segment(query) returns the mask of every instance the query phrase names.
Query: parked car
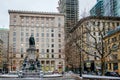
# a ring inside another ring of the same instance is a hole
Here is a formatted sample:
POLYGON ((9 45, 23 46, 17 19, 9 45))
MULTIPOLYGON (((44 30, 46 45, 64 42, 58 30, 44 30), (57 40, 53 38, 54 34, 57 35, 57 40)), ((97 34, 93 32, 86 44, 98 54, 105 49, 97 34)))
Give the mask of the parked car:
POLYGON ((111 76, 116 77, 120 77, 120 75, 116 72, 107 72, 106 71, 105 76, 111 76))

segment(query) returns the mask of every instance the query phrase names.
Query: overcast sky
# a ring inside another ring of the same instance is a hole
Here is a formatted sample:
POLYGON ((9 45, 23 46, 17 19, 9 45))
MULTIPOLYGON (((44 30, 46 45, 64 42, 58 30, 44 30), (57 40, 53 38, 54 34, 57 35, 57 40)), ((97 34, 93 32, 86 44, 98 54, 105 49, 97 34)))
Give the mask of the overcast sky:
MULTIPOLYGON (((3 27, 8 28, 9 26, 9 16, 8 12, 9 8, 11 10, 22 10, 33 11, 52 12, 58 12, 57 8, 58 6, 58 1, 60 0, 0 0, 0 27, 3 27)), ((80 17, 83 13, 85 9, 87 13, 95 4, 96 2, 96 0, 79 0, 79 11, 80 17)))

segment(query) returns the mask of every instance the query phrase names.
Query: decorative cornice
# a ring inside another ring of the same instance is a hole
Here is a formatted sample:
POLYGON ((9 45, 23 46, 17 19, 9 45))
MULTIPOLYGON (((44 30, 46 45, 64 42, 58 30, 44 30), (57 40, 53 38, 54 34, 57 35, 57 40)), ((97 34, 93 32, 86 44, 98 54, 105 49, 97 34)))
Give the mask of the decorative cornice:
POLYGON ((77 22, 77 23, 70 31, 71 34, 75 29, 77 29, 79 26, 80 25, 86 21, 90 20, 94 20, 92 19, 97 20, 109 20, 116 21, 114 20, 120 21, 120 17, 116 17, 106 16, 90 16, 83 18, 77 22))
POLYGON ((8 10, 9 15, 11 13, 26 14, 36 14, 49 15, 59 15, 64 16, 64 14, 63 13, 51 12, 43 12, 31 11, 26 11, 22 10, 24 11, 20 10, 8 10))

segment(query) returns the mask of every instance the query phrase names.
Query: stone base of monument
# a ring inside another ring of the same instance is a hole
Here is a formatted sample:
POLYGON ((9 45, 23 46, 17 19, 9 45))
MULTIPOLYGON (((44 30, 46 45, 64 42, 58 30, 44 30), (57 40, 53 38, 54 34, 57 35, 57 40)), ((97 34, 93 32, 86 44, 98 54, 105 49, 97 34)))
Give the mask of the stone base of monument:
POLYGON ((40 78, 40 72, 38 71, 23 71, 22 74, 23 74, 23 78, 40 78))
POLYGON ((27 54, 23 62, 21 69, 21 73, 19 74, 23 75, 21 76, 25 78, 27 77, 31 77, 34 78, 32 77, 39 78, 40 77, 40 73, 41 69, 40 61, 39 61, 37 56, 36 53, 37 49, 36 51, 35 45, 29 45, 29 48, 27 50, 27 54))

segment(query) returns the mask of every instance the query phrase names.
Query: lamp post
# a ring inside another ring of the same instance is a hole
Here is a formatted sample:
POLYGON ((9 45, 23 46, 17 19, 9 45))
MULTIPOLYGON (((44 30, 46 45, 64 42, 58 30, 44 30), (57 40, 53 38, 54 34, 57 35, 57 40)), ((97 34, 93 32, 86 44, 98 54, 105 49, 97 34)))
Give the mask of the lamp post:
POLYGON ((81 50, 80 52, 80 77, 82 77, 82 65, 81 64, 82 60, 81 59, 82 55, 81 54, 81 50))

